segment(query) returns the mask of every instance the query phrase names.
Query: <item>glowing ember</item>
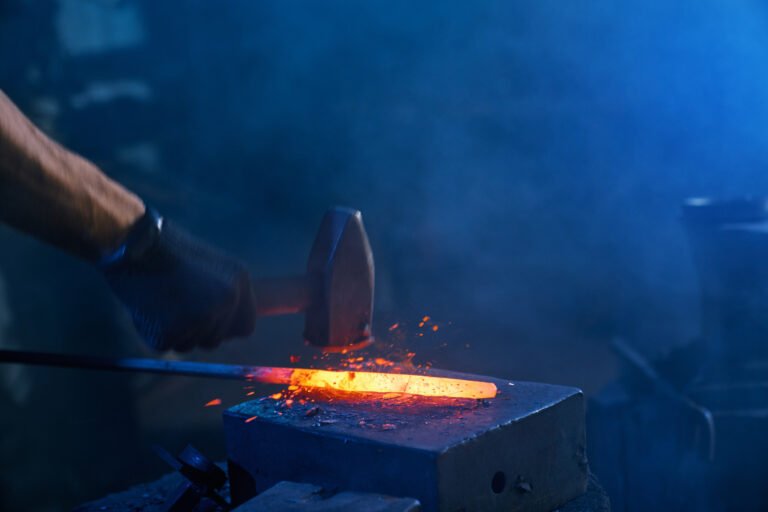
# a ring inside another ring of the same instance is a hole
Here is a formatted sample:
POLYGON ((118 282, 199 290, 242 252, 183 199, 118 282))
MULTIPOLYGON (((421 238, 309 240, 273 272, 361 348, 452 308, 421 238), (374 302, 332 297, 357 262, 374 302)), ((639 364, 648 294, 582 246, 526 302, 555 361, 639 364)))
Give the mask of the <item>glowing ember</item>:
POLYGON ((216 406, 221 405, 222 401, 220 398, 215 398, 206 403, 205 406, 206 407, 216 406))
POLYGON ((257 416, 252 416, 243 421, 246 423, 249 423, 257 419, 259 417, 257 416))

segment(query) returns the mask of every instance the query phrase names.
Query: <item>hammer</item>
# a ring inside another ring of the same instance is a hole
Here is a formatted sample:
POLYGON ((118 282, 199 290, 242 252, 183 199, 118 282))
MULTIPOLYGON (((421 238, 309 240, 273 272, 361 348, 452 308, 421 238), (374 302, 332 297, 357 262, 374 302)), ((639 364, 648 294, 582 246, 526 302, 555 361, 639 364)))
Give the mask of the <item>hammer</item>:
POLYGON ((256 311, 258 316, 268 316, 301 313, 305 314, 304 338, 308 343, 325 351, 353 350, 371 343, 373 339, 371 334, 374 285, 374 265, 372 253, 359 210, 337 207, 326 212, 314 241, 308 260, 305 274, 298 276, 261 279, 255 280, 253 286, 256 299, 256 311))

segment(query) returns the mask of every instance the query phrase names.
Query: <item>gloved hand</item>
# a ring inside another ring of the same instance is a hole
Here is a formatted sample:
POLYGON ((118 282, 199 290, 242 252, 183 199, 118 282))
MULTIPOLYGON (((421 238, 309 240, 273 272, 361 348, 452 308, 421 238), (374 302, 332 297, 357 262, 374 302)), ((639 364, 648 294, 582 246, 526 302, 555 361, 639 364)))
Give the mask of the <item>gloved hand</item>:
POLYGON ((162 219, 154 210, 147 208, 146 213, 134 226, 124 242, 117 250, 103 258, 100 265, 112 289, 131 313, 136 329, 150 346, 157 350, 169 350, 186 351, 196 347, 213 348, 226 339, 251 334, 255 323, 255 308, 250 276, 243 264, 211 247, 162 219))

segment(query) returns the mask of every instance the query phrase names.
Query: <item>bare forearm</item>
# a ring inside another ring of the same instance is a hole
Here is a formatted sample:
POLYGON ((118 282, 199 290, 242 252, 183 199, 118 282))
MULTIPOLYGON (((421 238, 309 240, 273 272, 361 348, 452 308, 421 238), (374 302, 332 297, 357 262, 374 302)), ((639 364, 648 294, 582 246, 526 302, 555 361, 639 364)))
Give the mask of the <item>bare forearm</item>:
POLYGON ((92 163, 60 146, 35 127, 0 90, 0 220, 69 252, 90 259, 96 258, 118 245, 130 227, 144 212, 144 205, 138 197, 107 177, 92 163))

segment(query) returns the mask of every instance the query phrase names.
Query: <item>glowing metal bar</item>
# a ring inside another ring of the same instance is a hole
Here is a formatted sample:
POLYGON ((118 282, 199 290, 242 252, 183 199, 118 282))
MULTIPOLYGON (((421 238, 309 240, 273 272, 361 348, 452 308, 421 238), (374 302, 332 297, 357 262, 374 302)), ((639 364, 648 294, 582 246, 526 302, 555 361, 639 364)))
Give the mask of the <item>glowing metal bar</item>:
POLYGON ((488 382, 409 374, 370 372, 294 369, 291 375, 290 384, 302 387, 327 388, 348 392, 401 393, 415 395, 478 399, 495 397, 497 390, 495 384, 488 382))

